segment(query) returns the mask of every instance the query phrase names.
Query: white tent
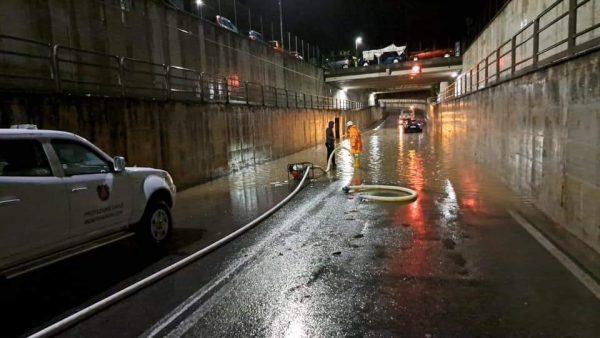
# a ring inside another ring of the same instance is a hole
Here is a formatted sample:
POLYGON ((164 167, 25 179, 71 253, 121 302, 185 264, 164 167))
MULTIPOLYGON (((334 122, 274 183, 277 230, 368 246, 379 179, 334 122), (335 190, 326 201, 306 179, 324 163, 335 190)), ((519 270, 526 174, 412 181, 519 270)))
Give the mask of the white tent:
POLYGON ((372 61, 379 58, 382 54, 389 52, 397 52, 399 56, 400 55, 404 53, 406 49, 406 46, 401 46, 399 47, 394 44, 392 44, 384 48, 376 50, 373 50, 363 51, 363 59, 368 61, 372 61))

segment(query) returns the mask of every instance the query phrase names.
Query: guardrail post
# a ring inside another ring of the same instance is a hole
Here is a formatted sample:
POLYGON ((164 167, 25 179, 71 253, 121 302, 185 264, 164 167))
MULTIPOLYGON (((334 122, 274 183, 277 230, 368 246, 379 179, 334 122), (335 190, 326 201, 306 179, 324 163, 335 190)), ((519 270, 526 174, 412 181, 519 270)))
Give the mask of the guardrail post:
POLYGON ((314 109, 314 105, 313 96, 311 93, 310 97, 310 101, 311 107, 310 105, 311 109, 314 109))
POLYGON ((298 108, 298 94, 297 92, 293 92, 295 93, 295 107, 298 108))
POLYGON ((166 83, 167 91, 167 96, 166 94, 167 99, 169 99, 171 98, 172 88, 170 72, 170 66, 166 65, 163 65, 165 72, 166 83))
POLYGON ((516 50, 517 40, 517 36, 514 36, 511 40, 511 77, 514 76, 514 75, 516 71, 516 50))
POLYGON ((55 89, 58 94, 62 91, 60 77, 59 56, 59 52, 60 46, 58 45, 54 45, 51 52, 52 64, 53 77, 55 84, 55 89))
POLYGON ((264 85, 261 85, 261 92, 262 106, 266 106, 265 96, 264 89, 264 85))
POLYGON ((484 86, 487 87, 488 87, 488 79, 489 75, 488 71, 489 65, 489 55, 485 60, 485 66, 484 77, 485 75, 484 86))
POLYGON ((244 82, 244 89, 246 101, 247 106, 248 105, 250 105, 249 92, 248 86, 248 82, 244 82))
POLYGON ((480 84, 480 68, 481 62, 477 64, 476 71, 476 86, 475 90, 479 90, 480 84))
POLYGON ((124 73, 124 57, 117 57, 118 61, 118 66, 119 72, 118 70, 119 76, 119 82, 121 89, 121 96, 124 97, 125 95, 124 73))
POLYGON ((225 78, 225 103, 228 104, 230 103, 229 90, 229 82, 227 78, 225 78))
POLYGON ((307 109, 305 108, 307 108, 306 95, 305 93, 302 93, 303 97, 303 108, 307 109))
POLYGON ((290 108, 289 105, 289 99, 288 90, 286 89, 284 89, 286 98, 286 108, 290 108))
POLYGON ((204 87, 204 72, 202 72, 199 74, 200 88, 200 102, 204 102, 205 101, 204 92, 205 92, 204 87))
POLYGON ((533 69, 537 69, 537 67, 539 59, 539 39, 540 19, 536 18, 534 22, 533 29, 533 46, 532 65, 533 69))
POLYGON ((576 45, 577 29, 577 0, 569 0, 569 6, 568 29, 568 54, 574 54, 574 49, 576 45))
POLYGON ((501 57, 501 48, 498 48, 496 51, 496 82, 499 82, 500 80, 501 71, 500 67, 501 57))

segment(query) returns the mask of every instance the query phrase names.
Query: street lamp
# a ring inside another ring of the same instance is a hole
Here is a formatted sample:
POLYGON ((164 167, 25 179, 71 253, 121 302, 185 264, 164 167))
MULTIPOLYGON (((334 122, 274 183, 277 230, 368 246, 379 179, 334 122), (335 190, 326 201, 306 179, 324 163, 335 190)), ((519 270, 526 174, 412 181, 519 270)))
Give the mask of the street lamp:
POLYGON ((204 4, 203 0, 196 0, 195 2, 198 9, 200 13, 198 14, 200 14, 200 18, 203 19, 203 15, 202 8, 204 5, 204 4))
POLYGON ((357 37, 355 41, 356 56, 358 57, 358 47, 363 41, 362 37, 357 37))

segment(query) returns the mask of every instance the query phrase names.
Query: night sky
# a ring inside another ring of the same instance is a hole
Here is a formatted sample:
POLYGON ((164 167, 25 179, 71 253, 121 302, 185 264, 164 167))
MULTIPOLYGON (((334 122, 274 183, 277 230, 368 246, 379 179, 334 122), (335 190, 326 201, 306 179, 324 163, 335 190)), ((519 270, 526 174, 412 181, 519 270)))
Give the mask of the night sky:
MULTIPOLYGON (((456 40, 468 44, 490 20, 506 0, 340 0, 283 0, 284 12, 284 29, 303 37, 307 41, 317 43, 323 52, 354 49, 354 41, 357 36, 363 36, 366 48, 380 48, 393 43, 400 45, 408 44, 410 50, 453 47, 456 40)), ((267 17, 277 20, 277 0, 247 0, 241 1, 254 9, 259 10, 267 17)), ((277 23, 274 29, 278 32, 277 23)), ((270 29, 265 28, 269 35, 270 29)))

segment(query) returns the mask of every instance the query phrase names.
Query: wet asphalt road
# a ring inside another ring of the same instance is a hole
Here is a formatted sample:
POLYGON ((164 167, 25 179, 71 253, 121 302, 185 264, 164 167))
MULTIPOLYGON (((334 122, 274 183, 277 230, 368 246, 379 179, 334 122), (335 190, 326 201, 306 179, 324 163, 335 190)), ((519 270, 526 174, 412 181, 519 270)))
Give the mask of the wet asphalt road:
MULTIPOLYGON (((283 209, 249 233, 207 257, 65 332, 64 336, 105 337, 109 331, 112 336, 365 336, 558 336, 595 337, 600 335, 600 302, 512 219, 508 212, 527 200, 513 195, 486 169, 471 161, 453 135, 439 129, 405 136, 392 116, 383 126, 365 136, 365 154, 356 168, 349 156, 340 157, 338 175, 314 181, 283 209), (366 203, 340 192, 344 184, 397 184, 418 190, 420 198, 409 205, 366 203)), ((30 289, 47 306, 36 310, 36 297, 27 297, 29 310, 42 313, 31 325, 39 325, 143 276, 234 230, 283 197, 293 187, 277 183, 286 180, 285 163, 309 159, 322 164, 323 149, 311 150, 183 192, 175 212, 178 230, 170 250, 152 257, 135 250, 135 244, 123 243, 45 270, 13 286, 20 291, 30 289), (51 307, 49 303, 61 301, 61 293, 70 301, 51 307)))

